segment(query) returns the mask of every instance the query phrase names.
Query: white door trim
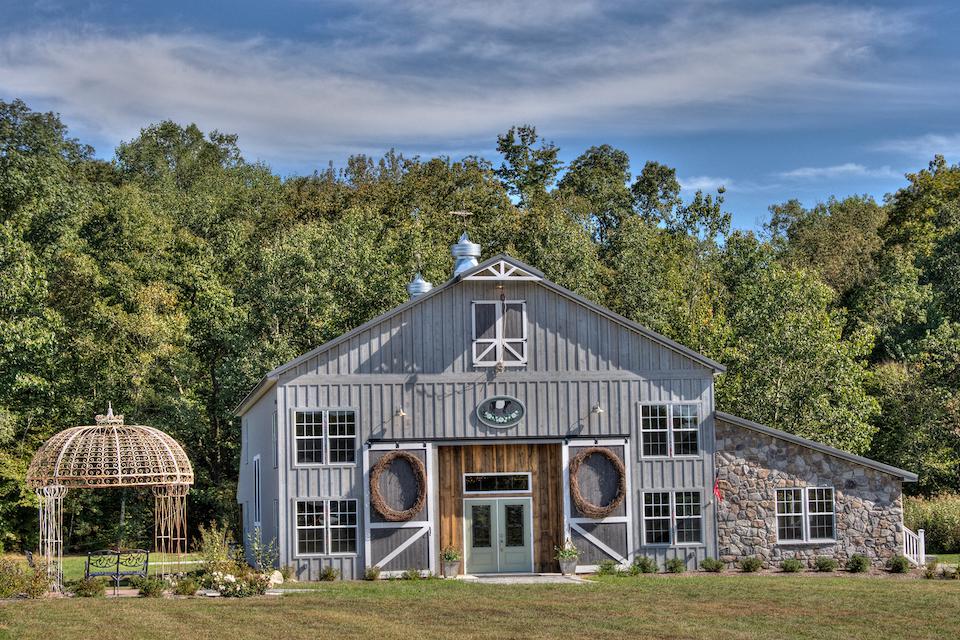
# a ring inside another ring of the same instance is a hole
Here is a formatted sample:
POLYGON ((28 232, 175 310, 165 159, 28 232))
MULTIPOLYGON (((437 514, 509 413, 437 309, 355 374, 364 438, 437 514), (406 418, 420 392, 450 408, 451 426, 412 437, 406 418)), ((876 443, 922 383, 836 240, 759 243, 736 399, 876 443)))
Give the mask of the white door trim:
POLYGON ((366 569, 375 566, 382 567, 424 535, 428 535, 428 572, 437 574, 437 559, 435 527, 436 518, 435 514, 437 495, 434 479, 435 459, 435 446, 427 443, 371 443, 363 448, 362 461, 363 469, 364 523, 364 564, 366 569), (370 494, 369 482, 370 476, 370 451, 387 451, 396 449, 424 452, 424 462, 427 478, 427 520, 371 523, 370 494), (407 529, 410 528, 422 529, 406 540, 376 563, 372 562, 372 529, 407 529))
MULTIPOLYGON (((600 549, 615 558, 619 558, 623 564, 629 565, 634 559, 634 541, 633 508, 634 497, 632 493, 632 460, 630 439, 625 437, 616 438, 573 438, 565 440, 561 446, 564 532, 564 540, 572 537, 572 531, 575 530, 600 549), (626 484, 625 515, 596 519, 572 517, 572 507, 570 495, 569 454, 570 447, 583 447, 586 446, 622 446, 626 484), (601 542, 578 525, 587 523, 623 523, 626 527, 627 552, 625 557, 601 542)), ((592 570, 593 565, 578 566, 578 571, 592 570)))

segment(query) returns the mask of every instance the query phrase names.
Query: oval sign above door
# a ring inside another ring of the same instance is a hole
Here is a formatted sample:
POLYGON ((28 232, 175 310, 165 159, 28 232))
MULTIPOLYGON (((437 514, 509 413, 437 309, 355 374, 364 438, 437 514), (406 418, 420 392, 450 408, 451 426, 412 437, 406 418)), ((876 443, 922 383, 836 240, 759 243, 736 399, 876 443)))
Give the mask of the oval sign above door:
POLYGON ((517 425, 525 417, 525 407, 521 401, 511 396, 495 396, 481 402, 475 411, 480 422, 490 427, 504 429, 517 425))

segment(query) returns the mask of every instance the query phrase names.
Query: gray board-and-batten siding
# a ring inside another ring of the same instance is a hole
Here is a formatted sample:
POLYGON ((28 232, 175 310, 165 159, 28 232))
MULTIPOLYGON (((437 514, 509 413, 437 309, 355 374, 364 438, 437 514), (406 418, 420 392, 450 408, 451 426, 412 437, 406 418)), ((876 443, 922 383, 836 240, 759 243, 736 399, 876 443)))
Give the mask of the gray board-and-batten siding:
MULTIPOLYGON (((305 579, 314 578, 322 565, 335 565, 345 578, 360 577, 365 563, 362 547, 356 557, 312 558, 298 562, 295 552, 294 501, 299 497, 348 498, 360 500, 362 520, 363 482, 361 445, 369 441, 463 441, 629 436, 634 552, 658 558, 693 555, 696 560, 715 553, 711 492, 713 472, 713 368, 568 295, 536 282, 504 282, 506 299, 526 301, 528 339, 526 368, 499 373, 472 367, 471 301, 499 299, 500 290, 491 282, 459 281, 376 322, 277 374, 275 387, 256 402, 271 405, 277 410, 280 481, 279 509, 281 561, 302 565, 305 579), (358 448, 355 466, 294 465, 291 419, 295 409, 352 408, 358 412, 358 448), (702 545, 687 547, 643 547, 641 491, 654 489, 695 489, 703 492, 705 537, 702 545), (700 456, 677 459, 641 459, 638 428, 641 403, 699 403, 702 420, 700 456), (474 415, 478 402, 493 395, 511 395, 523 401, 528 411, 521 424, 507 431, 482 426, 474 415), (407 415, 401 419, 394 415, 400 407, 407 415), (597 405, 604 410, 599 415, 590 411, 597 405)), ((242 477, 237 499, 250 493, 242 477)), ((252 424, 247 429, 270 429, 270 424, 252 424)), ((268 412, 248 411, 247 419, 268 412)))

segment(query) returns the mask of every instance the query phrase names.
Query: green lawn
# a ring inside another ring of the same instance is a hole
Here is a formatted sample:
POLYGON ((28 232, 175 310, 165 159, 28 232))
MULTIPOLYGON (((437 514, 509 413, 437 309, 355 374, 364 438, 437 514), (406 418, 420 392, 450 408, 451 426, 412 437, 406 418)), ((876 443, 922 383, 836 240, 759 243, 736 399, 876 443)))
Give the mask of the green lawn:
POLYGON ((936 556, 939 563, 943 563, 955 565, 960 563, 960 553, 948 554, 943 554, 938 553, 934 554, 930 554, 936 556))
POLYGON ((688 575, 601 579, 586 585, 484 585, 454 581, 338 582, 321 584, 309 593, 240 600, 214 599, 69 599, 0 602, 0 638, 50 640, 52 629, 59 638, 131 639, 282 638, 286 640, 326 638, 428 639, 435 638, 556 638, 599 639, 632 637, 753 639, 764 638, 952 638, 960 624, 960 581, 927 581, 915 577, 785 576, 720 576, 688 575))

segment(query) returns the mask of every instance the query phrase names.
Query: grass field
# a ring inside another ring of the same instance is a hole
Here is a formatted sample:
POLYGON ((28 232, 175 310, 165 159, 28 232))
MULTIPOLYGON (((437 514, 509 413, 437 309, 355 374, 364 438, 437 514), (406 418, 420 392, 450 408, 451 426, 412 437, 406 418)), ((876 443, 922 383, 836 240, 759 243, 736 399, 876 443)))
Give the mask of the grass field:
POLYGON ((216 599, 69 599, 0 602, 0 638, 27 640, 59 638, 138 639, 272 638, 295 639, 335 638, 339 640, 374 637, 378 640, 449 638, 621 638, 625 637, 758 639, 767 638, 953 638, 960 623, 960 582, 920 580, 915 577, 721 576, 690 575, 600 579, 585 585, 485 585, 450 581, 344 582, 325 583, 308 593, 240 600, 216 599))
POLYGON ((937 557, 938 562, 943 563, 954 565, 960 563, 960 553, 948 554, 942 554, 939 553, 935 554, 931 554, 937 557))

